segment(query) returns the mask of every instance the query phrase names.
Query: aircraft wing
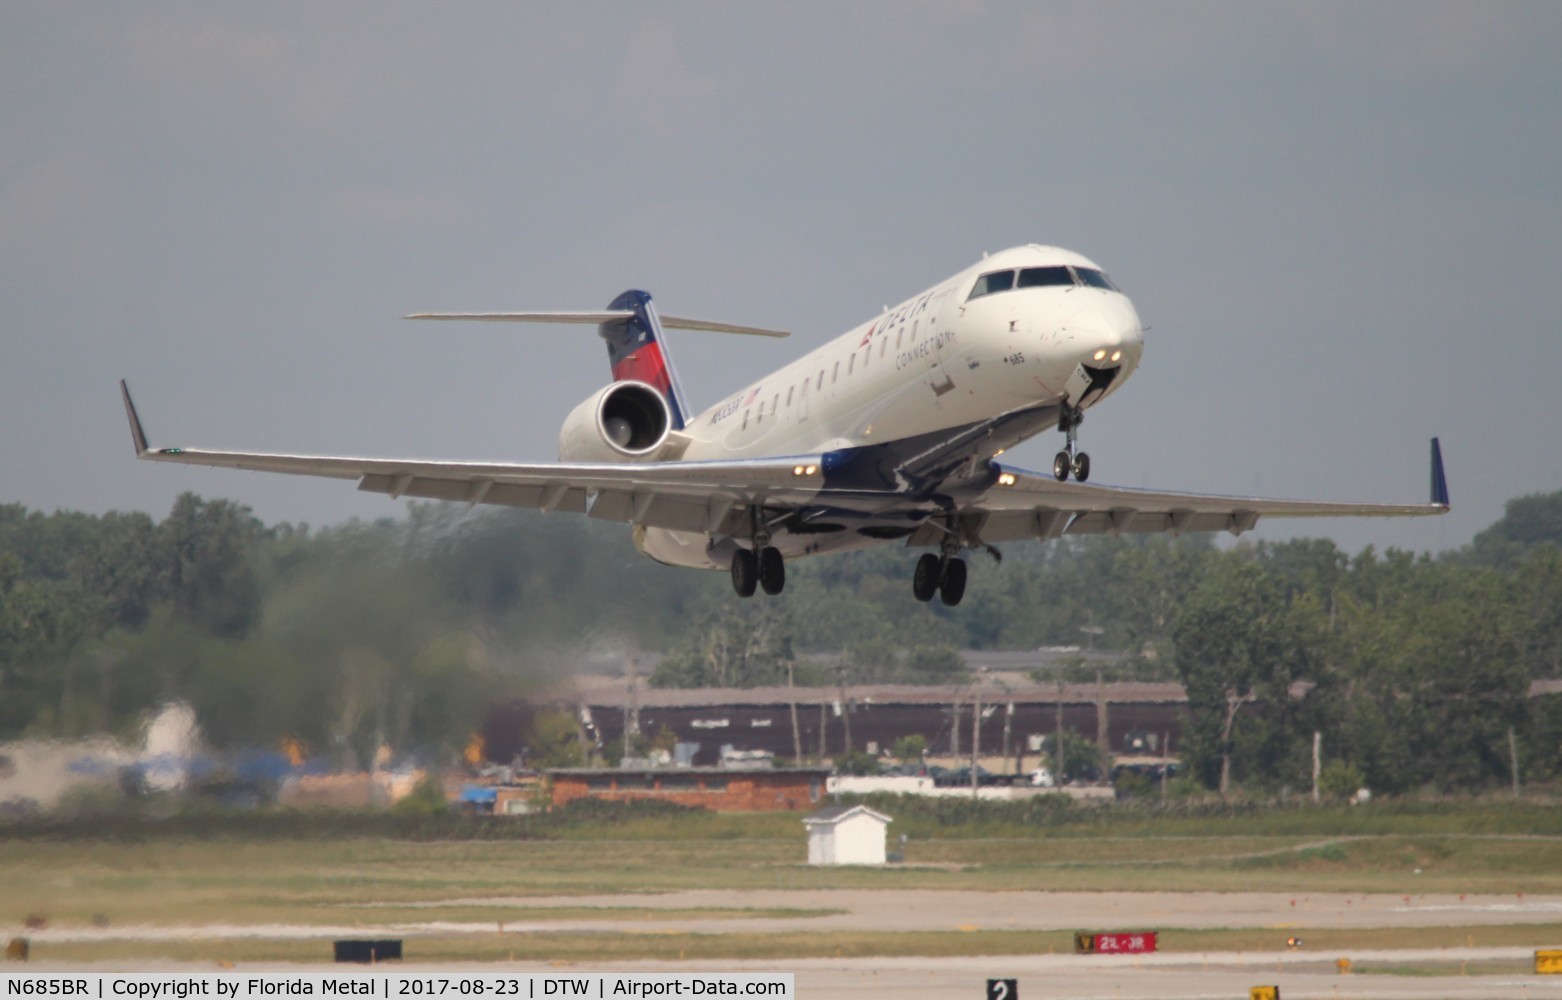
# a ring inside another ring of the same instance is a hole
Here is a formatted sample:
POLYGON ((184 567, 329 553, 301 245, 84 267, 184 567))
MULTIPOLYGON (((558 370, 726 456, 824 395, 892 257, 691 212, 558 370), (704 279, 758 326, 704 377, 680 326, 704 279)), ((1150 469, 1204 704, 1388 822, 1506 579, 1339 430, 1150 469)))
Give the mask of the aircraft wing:
MULTIPOLYGON (((689 462, 520 464, 319 456, 150 447, 124 381, 120 384, 137 456, 145 460, 356 480, 359 490, 406 497, 573 512, 600 519, 685 531, 746 536, 744 508, 754 504, 785 508, 819 503, 825 487, 823 456, 790 456, 767 459, 689 462)), ((1432 496, 1426 504, 1389 504, 1253 498, 1146 490, 1058 481, 1054 477, 999 466, 995 484, 958 507, 962 522, 983 542, 1107 533, 1248 531, 1263 517, 1413 516, 1445 513, 1450 506, 1439 444, 1432 439, 1432 496)), ((889 492, 828 490, 833 502, 863 502, 886 508, 906 499, 889 492)), ((906 540, 909 545, 937 544, 943 530, 928 523, 906 540)))
POLYGON ((388 495, 581 513, 596 518, 685 531, 732 534, 744 531, 741 506, 760 502, 782 506, 801 505, 816 497, 823 484, 822 463, 818 456, 763 460, 664 462, 645 464, 587 463, 518 464, 318 456, 150 447, 125 383, 120 384, 137 456, 145 460, 355 480, 360 490, 388 495))
MULTIPOLYGON (((1033 538, 1046 539, 1078 534, 1230 531, 1236 535, 1253 528, 1264 517, 1414 516, 1443 514, 1449 509, 1449 498, 1438 439, 1431 440, 1431 495, 1427 503, 1396 504, 1272 499, 1145 490, 1074 482, 1060 482, 1051 476, 1000 467, 997 483, 962 510, 977 521, 979 538, 988 542, 1033 538)), ((925 541, 914 535, 911 545, 925 541)))

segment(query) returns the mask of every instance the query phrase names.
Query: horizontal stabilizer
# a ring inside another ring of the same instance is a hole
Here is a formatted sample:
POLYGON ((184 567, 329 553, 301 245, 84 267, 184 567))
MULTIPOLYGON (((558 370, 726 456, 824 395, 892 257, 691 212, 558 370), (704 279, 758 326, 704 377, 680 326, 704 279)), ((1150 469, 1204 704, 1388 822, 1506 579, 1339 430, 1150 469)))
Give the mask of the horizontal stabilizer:
MULTIPOLYGON (((635 316, 633 310, 604 310, 588 312, 466 312, 409 314, 406 319, 573 324, 603 324, 627 321, 635 316)), ((762 328, 671 316, 658 316, 663 327, 690 330, 783 338, 789 336, 788 332, 762 328)))

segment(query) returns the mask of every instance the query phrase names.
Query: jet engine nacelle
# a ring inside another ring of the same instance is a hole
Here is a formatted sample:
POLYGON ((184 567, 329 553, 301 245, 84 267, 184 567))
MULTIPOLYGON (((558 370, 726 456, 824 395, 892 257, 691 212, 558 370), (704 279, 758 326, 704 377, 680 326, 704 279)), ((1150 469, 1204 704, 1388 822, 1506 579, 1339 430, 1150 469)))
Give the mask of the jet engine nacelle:
POLYGON ((612 383, 589 397, 576 407, 565 420, 561 429, 559 443, 559 460, 567 462, 617 462, 652 459, 666 440, 672 425, 671 411, 663 396, 652 386, 638 381, 626 380, 612 383))

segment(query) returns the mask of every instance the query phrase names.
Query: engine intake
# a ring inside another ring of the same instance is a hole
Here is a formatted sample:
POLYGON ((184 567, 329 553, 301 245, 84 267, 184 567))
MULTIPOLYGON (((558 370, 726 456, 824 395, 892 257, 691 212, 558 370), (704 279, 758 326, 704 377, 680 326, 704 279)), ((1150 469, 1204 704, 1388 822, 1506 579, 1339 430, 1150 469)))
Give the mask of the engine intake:
POLYGON ((670 408, 660 393, 650 385, 637 381, 627 380, 613 383, 593 394, 576 407, 565 420, 560 432, 559 447, 560 460, 568 462, 617 462, 625 460, 649 460, 658 451, 670 432, 672 420, 670 408))

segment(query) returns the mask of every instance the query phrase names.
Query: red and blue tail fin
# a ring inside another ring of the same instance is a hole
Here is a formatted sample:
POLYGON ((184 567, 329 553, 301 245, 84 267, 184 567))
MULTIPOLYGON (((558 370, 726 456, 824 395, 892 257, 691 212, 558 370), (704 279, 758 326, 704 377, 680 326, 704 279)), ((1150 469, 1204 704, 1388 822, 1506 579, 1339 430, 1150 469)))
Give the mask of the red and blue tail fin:
POLYGON ((522 312, 447 312, 410 314, 407 319, 572 324, 597 324, 601 336, 607 343, 614 381, 634 380, 646 383, 661 393, 669 408, 672 429, 682 430, 691 415, 664 342, 663 327, 773 337, 787 337, 786 331, 679 317, 659 317, 647 292, 631 289, 619 295, 606 310, 587 312, 532 311, 522 312))
POLYGON ((633 314, 624 319, 602 323, 598 329, 608 347, 612 376, 615 381, 634 380, 648 384, 661 393, 671 412, 673 430, 681 430, 685 426, 689 413, 683 392, 667 351, 662 326, 648 292, 628 289, 609 303, 609 310, 624 310, 633 314))

